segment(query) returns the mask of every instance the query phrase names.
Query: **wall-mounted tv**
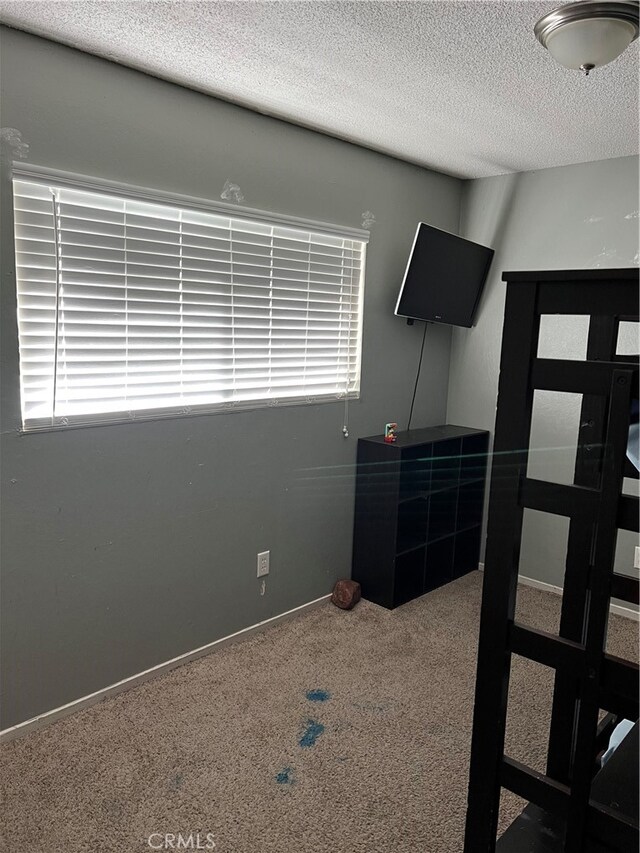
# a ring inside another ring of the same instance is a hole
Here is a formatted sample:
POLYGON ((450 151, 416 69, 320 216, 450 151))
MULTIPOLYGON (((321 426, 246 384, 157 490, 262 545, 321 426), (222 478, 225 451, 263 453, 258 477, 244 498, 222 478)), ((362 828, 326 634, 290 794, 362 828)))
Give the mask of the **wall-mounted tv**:
POLYGON ((480 245, 424 223, 419 223, 395 310, 396 315, 409 318, 459 326, 472 327, 476 310, 494 253, 493 249, 480 245))

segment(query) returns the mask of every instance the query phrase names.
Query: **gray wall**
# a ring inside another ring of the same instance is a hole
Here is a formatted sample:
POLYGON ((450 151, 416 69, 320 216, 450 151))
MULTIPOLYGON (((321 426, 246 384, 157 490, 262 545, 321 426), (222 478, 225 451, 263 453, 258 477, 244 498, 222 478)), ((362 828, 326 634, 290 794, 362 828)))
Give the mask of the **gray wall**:
MULTIPOLYGON (((2 576, 3 728, 19 722, 223 636, 329 593, 336 578, 350 574, 353 503, 353 468, 357 436, 380 433, 387 420, 406 424, 423 330, 392 316, 395 300, 417 222, 422 218, 451 231, 458 227, 461 182, 242 109, 40 39, 6 29, 2 33, 2 127, 16 127, 30 146, 30 163, 217 200, 228 177, 239 183, 251 207, 359 227, 365 209, 376 214, 367 259, 361 400, 351 403, 351 437, 342 437, 342 406, 336 403, 17 436, 19 406, 11 206, 5 191, 2 228, 3 406, 3 529, 2 576), (263 598, 255 574, 256 552, 271 549, 271 572, 263 598)), ((429 336, 413 425, 436 424, 445 420, 450 341, 448 329, 433 327, 429 336)))
MULTIPOLYGON (((463 194, 461 233, 481 243, 494 246, 496 253, 474 329, 456 329, 453 334, 447 421, 494 429, 505 292, 501 277, 504 270, 625 267, 638 265, 638 157, 630 157, 466 182, 463 194)), ((580 406, 579 396, 536 392, 531 440, 534 450, 529 468, 530 476, 566 484, 572 482, 580 406)), ((567 519, 526 510, 520 574, 562 587, 567 529, 567 519)), ((587 329, 585 318, 577 317, 543 317, 539 355, 550 358, 585 358, 587 329)), ((633 573, 633 546, 638 538, 623 531, 618 539, 617 570, 633 573)), ((625 351, 638 352, 637 329, 625 328, 625 351)), ((625 492, 637 488, 637 481, 625 481, 625 492)))

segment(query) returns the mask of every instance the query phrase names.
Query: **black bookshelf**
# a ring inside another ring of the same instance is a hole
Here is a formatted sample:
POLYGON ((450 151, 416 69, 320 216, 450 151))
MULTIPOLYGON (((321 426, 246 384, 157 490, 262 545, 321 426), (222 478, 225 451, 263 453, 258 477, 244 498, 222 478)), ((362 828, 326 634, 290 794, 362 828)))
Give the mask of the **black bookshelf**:
POLYGON ((380 435, 359 439, 358 445, 352 578, 361 584, 363 597, 387 608, 393 608, 478 568, 489 436, 489 432, 453 425, 443 425, 397 433, 397 441, 388 445, 380 435))

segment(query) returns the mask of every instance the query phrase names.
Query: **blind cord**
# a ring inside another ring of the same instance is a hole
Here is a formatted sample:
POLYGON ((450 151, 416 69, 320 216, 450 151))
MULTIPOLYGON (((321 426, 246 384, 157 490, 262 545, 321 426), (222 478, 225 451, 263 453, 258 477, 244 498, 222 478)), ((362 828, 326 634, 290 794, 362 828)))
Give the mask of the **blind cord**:
POLYGON ((425 324, 422 342, 414 387, 409 416, 407 429, 411 429, 411 424, 413 413, 415 400, 421 369, 425 344, 428 323, 426 321, 425 324))
MULTIPOLYGON (((350 360, 351 328, 353 289, 353 282, 350 276, 349 293, 348 328, 347 339, 347 361, 345 391, 344 412, 342 433, 346 440, 349 436, 349 398, 350 376, 351 358, 350 360)), ((342 273, 344 276, 344 257, 345 245, 343 240, 342 249, 342 273)))
POLYGON ((53 379, 52 390, 51 425, 55 425, 55 416, 57 397, 58 371, 59 351, 59 324, 60 302, 61 283, 60 266, 60 259, 58 211, 58 200, 56 192, 52 188, 51 192, 52 200, 54 232, 56 281, 55 300, 54 350, 53 379))
POLYGON ((349 423, 349 409, 348 405, 349 399, 348 389, 345 394, 344 413, 343 425, 342 429, 342 433, 345 438, 349 438, 349 431, 348 427, 349 423))

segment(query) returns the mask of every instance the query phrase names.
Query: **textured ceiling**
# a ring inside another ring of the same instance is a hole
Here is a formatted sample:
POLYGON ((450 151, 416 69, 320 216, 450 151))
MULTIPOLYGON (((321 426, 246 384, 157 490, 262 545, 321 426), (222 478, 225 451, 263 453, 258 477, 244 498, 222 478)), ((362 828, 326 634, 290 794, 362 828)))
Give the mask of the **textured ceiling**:
POLYGON ((255 2, 251 0, 236 2, 85 2, 11 2, 0 0, 0 18, 6 23, 219 97, 457 176, 476 177, 635 154, 638 149, 638 41, 616 61, 586 77, 558 66, 534 38, 533 25, 540 16, 559 4, 552 2, 330 2, 255 2))

